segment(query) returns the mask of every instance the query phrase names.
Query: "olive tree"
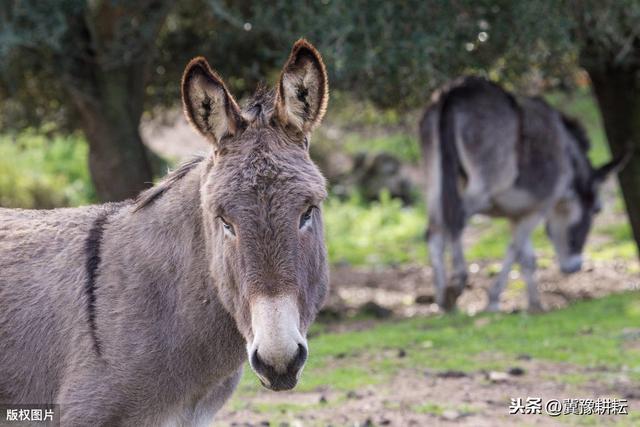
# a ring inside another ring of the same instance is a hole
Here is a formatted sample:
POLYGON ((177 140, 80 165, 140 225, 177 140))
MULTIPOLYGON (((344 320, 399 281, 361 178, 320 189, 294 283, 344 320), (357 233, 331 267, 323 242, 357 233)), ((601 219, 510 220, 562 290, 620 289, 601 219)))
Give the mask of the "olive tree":
POLYGON ((4 100, 1 119, 3 127, 24 127, 34 124, 52 123, 54 127, 67 130, 82 129, 89 143, 90 150, 89 159, 90 172, 99 197, 105 201, 120 200, 133 196, 152 180, 152 172, 148 156, 139 133, 138 126, 143 110, 146 80, 153 56, 155 40, 168 12, 170 2, 165 0, 115 1, 90 1, 68 0, 53 2, 24 0, 4 2, 0 7, 0 62, 2 81, 0 88, 0 100, 4 100))

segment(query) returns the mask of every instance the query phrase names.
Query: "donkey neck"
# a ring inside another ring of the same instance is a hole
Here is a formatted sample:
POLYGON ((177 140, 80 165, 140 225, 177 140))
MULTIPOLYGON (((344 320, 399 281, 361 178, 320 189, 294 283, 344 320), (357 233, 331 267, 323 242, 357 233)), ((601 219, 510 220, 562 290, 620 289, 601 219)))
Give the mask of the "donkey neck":
MULTIPOLYGON (((108 221, 105 231, 103 264, 100 269, 97 299, 98 309, 98 337, 107 334, 108 344, 118 343, 111 350, 105 345, 107 355, 118 357, 116 351, 123 355, 142 354, 140 347, 146 347, 147 354, 161 354, 166 365, 179 366, 184 376, 205 386, 206 382, 216 381, 218 375, 225 376, 238 369, 244 359, 244 341, 237 329, 234 319, 224 308, 220 302, 215 284, 208 267, 210 256, 206 248, 200 197, 200 182, 209 165, 205 159, 175 180, 154 200, 136 211, 133 205, 122 210, 108 221), (105 319, 99 312, 110 309, 116 313, 117 318, 105 319), (140 326, 135 337, 124 330, 133 323, 140 326), (100 327, 101 321, 111 323, 112 329, 100 327), (210 373, 211 377, 200 379, 203 372, 210 373)), ((142 355, 140 365, 147 362, 142 355)))

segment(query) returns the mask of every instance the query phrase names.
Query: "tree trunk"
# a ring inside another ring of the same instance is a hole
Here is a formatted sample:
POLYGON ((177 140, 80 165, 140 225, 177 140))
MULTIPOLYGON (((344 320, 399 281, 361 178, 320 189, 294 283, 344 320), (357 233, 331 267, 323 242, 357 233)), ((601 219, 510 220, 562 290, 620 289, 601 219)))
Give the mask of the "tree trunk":
POLYGON ((610 149, 614 156, 621 155, 626 150, 632 148, 633 154, 628 164, 618 175, 634 238, 640 255, 640 70, 632 67, 615 67, 610 65, 588 69, 592 82, 594 91, 599 104, 610 149))
POLYGON ((102 201, 119 201, 134 197, 151 183, 153 176, 149 160, 139 132, 139 125, 142 109, 144 90, 144 70, 139 66, 128 66, 121 69, 105 71, 98 69, 94 71, 94 86, 91 96, 74 90, 70 91, 81 118, 81 125, 89 144, 89 166, 92 178, 97 194, 102 201))
POLYGON ((89 164, 91 175, 99 198, 104 201, 117 201, 134 197, 152 181, 152 168, 139 132, 139 124, 142 113, 147 73, 155 49, 154 42, 172 4, 169 0, 140 0, 132 2, 94 1, 74 9, 75 13, 68 14, 67 21, 69 37, 65 52, 57 57, 63 68, 62 79, 78 113, 80 127, 84 130, 90 147, 89 164))

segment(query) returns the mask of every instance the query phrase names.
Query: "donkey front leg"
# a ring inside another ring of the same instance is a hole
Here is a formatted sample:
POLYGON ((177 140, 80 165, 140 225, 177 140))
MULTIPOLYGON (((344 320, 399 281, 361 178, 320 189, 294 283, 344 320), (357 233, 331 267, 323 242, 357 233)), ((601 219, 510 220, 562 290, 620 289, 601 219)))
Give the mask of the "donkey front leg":
POLYGON ((487 311, 499 311, 499 306, 500 296, 508 281, 508 277, 513 264, 517 260, 521 260, 523 252, 532 232, 542 217, 538 215, 533 215, 524 218, 516 222, 513 227, 513 235, 505 257, 503 261, 502 268, 493 286, 489 291, 489 299, 487 311))
POLYGON ((226 401, 230 398, 238 383, 242 375, 242 367, 239 370, 213 388, 204 396, 198 401, 189 413, 185 414, 185 426, 201 426, 203 427, 211 425, 215 415, 222 407, 226 401))
POLYGON ((445 254, 446 238, 442 230, 438 227, 433 227, 430 220, 430 225, 427 234, 429 252, 433 273, 433 277, 436 293, 435 300, 439 307, 444 308, 445 303, 446 274, 444 256, 445 254))

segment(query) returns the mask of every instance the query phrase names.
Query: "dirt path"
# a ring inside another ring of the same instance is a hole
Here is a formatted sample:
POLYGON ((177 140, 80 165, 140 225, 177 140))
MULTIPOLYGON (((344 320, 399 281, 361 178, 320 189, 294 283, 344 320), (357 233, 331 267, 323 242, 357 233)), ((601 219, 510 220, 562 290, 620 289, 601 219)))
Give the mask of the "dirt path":
POLYGON ((570 365, 529 360, 522 360, 514 371, 517 375, 499 372, 481 372, 466 374, 451 371, 442 373, 408 370, 401 371, 388 383, 366 387, 356 392, 336 392, 327 390, 307 393, 274 393, 266 392, 244 399, 241 408, 224 408, 214 425, 221 426, 450 426, 543 426, 587 424, 592 425, 634 425, 623 415, 608 416, 598 415, 562 415, 556 418, 545 413, 543 408, 541 414, 509 414, 509 406, 512 398, 522 398, 525 403, 529 397, 542 398, 543 405, 551 399, 580 398, 586 399, 613 398, 626 398, 630 412, 640 407, 640 393, 622 374, 610 373, 606 381, 591 379, 580 385, 564 384, 553 379, 556 374, 574 374, 590 378, 590 372, 570 365), (261 407, 282 408, 279 413, 261 413, 261 407), (288 410, 293 406, 306 409, 288 410))
MULTIPOLYGON (((634 425, 639 419, 622 416, 564 415, 557 418, 543 413, 539 415, 509 415, 510 398, 541 397, 543 402, 553 399, 581 398, 585 399, 612 398, 626 398, 631 412, 640 408, 640 387, 623 371, 592 370, 567 364, 532 359, 528 354, 520 355, 508 373, 480 371, 469 373, 451 371, 439 372, 420 369, 402 369, 385 382, 349 392, 337 391, 329 388, 308 392, 275 393, 266 391, 241 396, 241 402, 225 407, 214 425, 227 426, 392 426, 480 426, 634 425)), ((430 272, 428 268, 412 267, 375 271, 342 267, 334 270, 332 278, 341 300, 336 310, 346 310, 355 313, 370 301, 375 301, 384 316, 402 317, 432 314, 436 309, 430 302, 430 272)), ((584 272, 568 277, 562 276, 553 269, 539 271, 543 302, 550 309, 562 307, 573 301, 600 297, 612 293, 638 288, 638 277, 628 274, 629 263, 608 262, 588 266, 584 272)), ((460 300, 460 310, 475 313, 485 302, 485 289, 492 280, 484 263, 470 278, 470 287, 460 300)), ((503 300, 505 310, 525 309, 525 292, 512 283, 503 300)), ((338 322, 330 323, 329 331, 337 332, 348 329, 370 328, 372 322, 338 322)), ((348 360, 351 366, 375 366, 363 354, 348 360)), ((379 357, 404 357, 394 352, 379 357)))
MULTIPOLYGON (((356 310, 376 310, 375 306, 366 303, 374 302, 380 308, 391 310, 395 316, 408 317, 416 315, 428 315, 436 312, 437 308, 433 303, 434 292, 431 269, 425 266, 403 266, 380 270, 346 267, 335 267, 331 273, 332 295, 328 305, 329 310, 352 313, 356 310)), ((586 261, 583 271, 569 276, 562 275, 555 266, 537 271, 542 302, 547 310, 562 308, 572 301, 597 298, 613 293, 635 290, 640 290, 640 276, 629 272, 637 267, 637 261, 613 261, 586 261)), ((458 301, 458 309, 469 314, 474 314, 482 310, 487 302, 486 292, 493 282, 495 272, 499 270, 500 263, 484 261, 469 264, 469 285, 458 301)), ((512 271, 510 276, 512 280, 502 296, 501 309, 508 312, 527 310, 526 292, 518 271, 512 271)), ((385 316, 383 309, 380 318, 385 316)))

